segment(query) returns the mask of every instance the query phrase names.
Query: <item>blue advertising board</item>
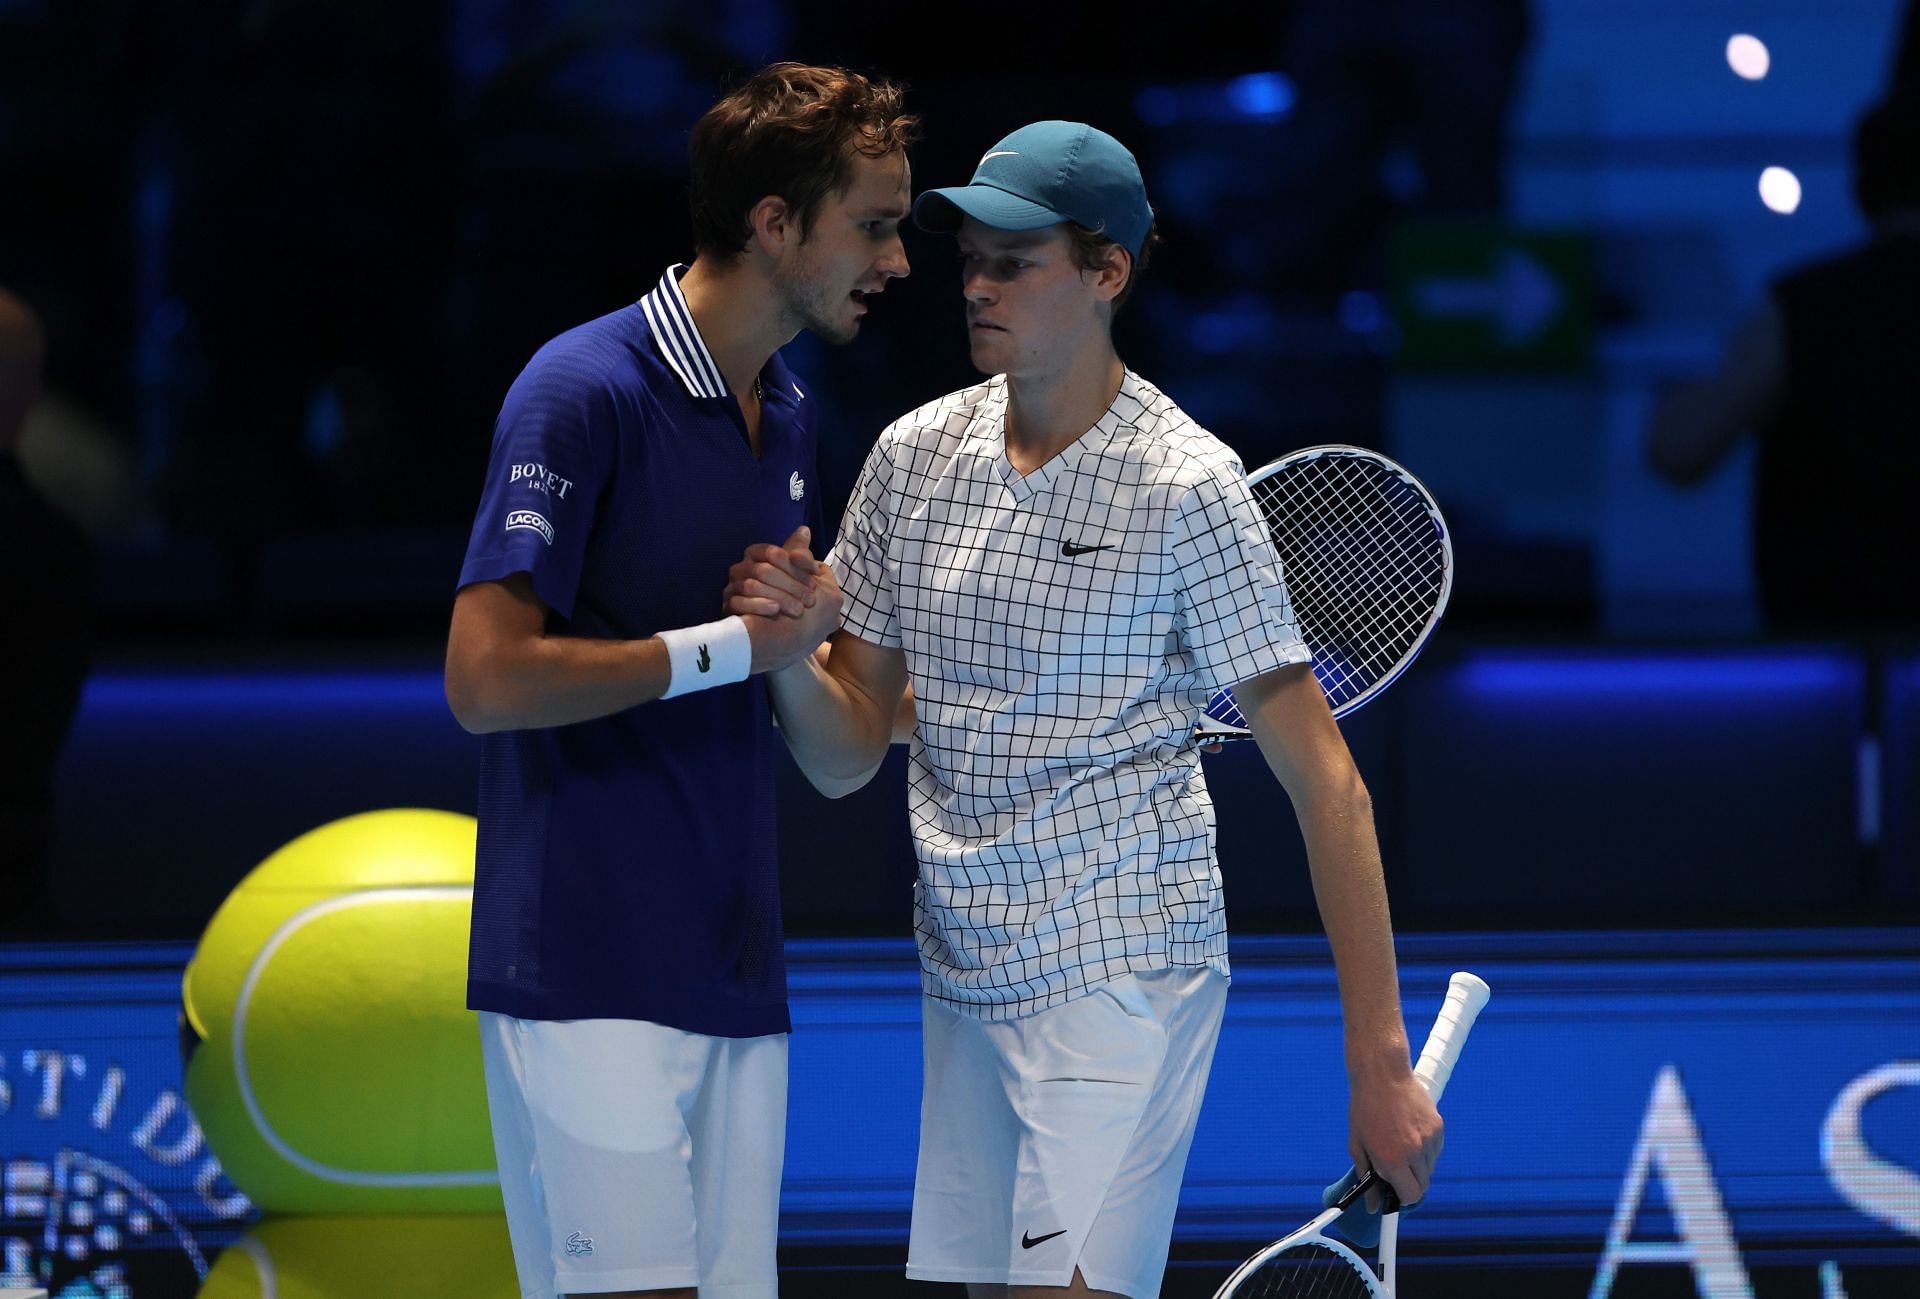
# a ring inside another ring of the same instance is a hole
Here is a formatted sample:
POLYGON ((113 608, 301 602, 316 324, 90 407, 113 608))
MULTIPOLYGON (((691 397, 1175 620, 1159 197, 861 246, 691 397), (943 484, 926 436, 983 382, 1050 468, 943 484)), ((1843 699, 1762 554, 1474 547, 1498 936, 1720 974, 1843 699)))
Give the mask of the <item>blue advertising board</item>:
MULTIPOLYGON (((1473 969, 1494 988, 1444 1102, 1449 1137, 1434 1193, 1403 1229, 1403 1254, 1510 1264, 1546 1258, 1580 1270, 1598 1299, 1640 1268, 1690 1269, 1695 1293, 1715 1299, 1763 1299, 1750 1280, 1759 1264, 1824 1276, 1822 1295, 1845 1295, 1847 1268, 1908 1268, 1920 1294, 1920 931, 1886 929, 1403 935, 1400 964, 1410 1036, 1422 1038, 1454 969, 1473 969)), ((0 1286, 46 1284, 57 1299, 167 1299, 192 1295, 209 1262, 255 1216, 226 1178, 182 1100, 176 1030, 182 945, 0 948, 0 1286)), ((868 1245, 903 1241, 911 1195, 920 1074, 916 965, 903 940, 798 941, 791 952, 796 1022, 782 1236, 790 1243, 868 1245)), ((1176 1228, 1177 1242, 1258 1240, 1299 1221, 1346 1162, 1345 1091, 1336 989, 1324 941, 1314 936, 1238 940, 1234 989, 1176 1228)))

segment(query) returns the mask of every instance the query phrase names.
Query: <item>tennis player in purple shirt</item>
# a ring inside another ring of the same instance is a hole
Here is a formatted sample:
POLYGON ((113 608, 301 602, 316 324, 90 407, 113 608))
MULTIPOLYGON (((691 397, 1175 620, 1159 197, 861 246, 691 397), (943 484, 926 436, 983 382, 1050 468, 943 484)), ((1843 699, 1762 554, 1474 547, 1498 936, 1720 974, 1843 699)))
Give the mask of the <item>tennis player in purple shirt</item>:
POLYGON ((784 535, 803 549, 820 525, 814 401, 777 352, 803 328, 837 344, 856 337, 870 297, 909 269, 898 229, 910 211, 907 149, 918 129, 896 86, 841 70, 783 63, 766 69, 705 113, 690 138, 694 262, 670 268, 639 302, 565 333, 543 346, 510 389, 495 429, 489 468, 455 600, 445 675, 449 703, 464 728, 485 735, 467 1004, 480 1013, 492 1122, 512 1243, 524 1296, 657 1295, 768 1299, 776 1293, 775 1234, 784 1140, 788 1018, 775 854, 771 716, 763 674, 811 653, 838 625, 838 591, 782 593, 782 618, 716 617, 729 566, 752 540, 784 535))

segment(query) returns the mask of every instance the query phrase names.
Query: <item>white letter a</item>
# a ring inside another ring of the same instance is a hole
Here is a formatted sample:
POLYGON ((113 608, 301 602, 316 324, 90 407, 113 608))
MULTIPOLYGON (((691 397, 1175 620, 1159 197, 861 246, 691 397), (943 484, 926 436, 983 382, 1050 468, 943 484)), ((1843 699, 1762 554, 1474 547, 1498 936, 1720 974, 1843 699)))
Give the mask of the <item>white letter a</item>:
POLYGON ((1624 1263, 1688 1263, 1693 1269, 1697 1291, 1703 1299, 1753 1299, 1753 1293, 1677 1071, 1669 1064, 1658 1074, 1589 1299, 1607 1299, 1617 1270, 1624 1263), (1639 1209, 1650 1169, 1656 1169, 1679 1239, 1674 1241, 1631 1242, 1628 1238, 1639 1209))

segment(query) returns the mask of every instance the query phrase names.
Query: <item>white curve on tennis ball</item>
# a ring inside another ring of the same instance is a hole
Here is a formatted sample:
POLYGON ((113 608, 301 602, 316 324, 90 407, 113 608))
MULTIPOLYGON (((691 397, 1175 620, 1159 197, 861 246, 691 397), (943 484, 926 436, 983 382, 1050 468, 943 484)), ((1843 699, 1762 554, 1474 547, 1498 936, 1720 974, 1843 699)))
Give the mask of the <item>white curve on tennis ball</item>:
POLYGON ((273 1128, 254 1093, 244 1051, 246 1015, 255 988, 274 954, 301 928, 325 916, 357 906, 436 900, 472 902, 471 886, 439 886, 368 890, 325 900, 293 914, 274 933, 251 964, 235 1007, 232 1040, 233 1065, 241 1098, 258 1132, 272 1149, 295 1167, 323 1180, 348 1185, 405 1188, 496 1185, 499 1180, 496 1169, 437 1172, 382 1172, 337 1168, 323 1163, 298 1151, 273 1128))
POLYGON ((251 1237, 245 1237, 237 1243, 237 1249, 254 1264, 261 1294, 260 1299, 278 1299, 277 1272, 270 1252, 261 1242, 251 1237))

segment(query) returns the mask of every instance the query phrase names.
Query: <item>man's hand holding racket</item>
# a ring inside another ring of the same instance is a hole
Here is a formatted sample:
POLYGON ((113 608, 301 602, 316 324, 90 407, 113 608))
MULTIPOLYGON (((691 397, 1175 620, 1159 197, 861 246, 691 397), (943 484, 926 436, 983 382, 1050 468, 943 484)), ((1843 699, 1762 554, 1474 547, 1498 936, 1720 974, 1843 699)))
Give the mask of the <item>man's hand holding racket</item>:
MULTIPOLYGON (((1444 1141, 1444 1126, 1433 1099, 1408 1067, 1356 1074, 1352 1079, 1349 1106, 1349 1147, 1356 1171, 1364 1173, 1370 1168, 1391 1187, 1402 1205, 1412 1206, 1424 1197, 1444 1141)), ((1368 1211, 1379 1212, 1381 1196, 1377 1192, 1367 1195, 1368 1211)))
POLYGON ((1433 1157, 1438 1154, 1440 1130, 1434 1107, 1444 1091, 1479 1012, 1489 999, 1486 983, 1470 973, 1456 972, 1419 1060, 1407 1077, 1396 1059, 1372 1078, 1357 1069, 1350 1112, 1355 1168, 1374 1171, 1343 1179, 1328 1191, 1324 1210, 1303 1226, 1258 1251, 1231 1274, 1215 1293, 1214 1299, 1392 1299, 1396 1293, 1397 1217, 1385 1217, 1370 1233, 1356 1231, 1350 1220, 1364 1199, 1371 1202, 1382 1178, 1389 1178, 1398 1197, 1411 1192, 1424 1195, 1433 1157), (1377 1272, 1355 1249, 1374 1246, 1362 1236, 1377 1236, 1381 1269, 1377 1272), (1408 1083, 1429 1098, 1424 1107, 1406 1100, 1408 1083), (1328 1236, 1338 1222, 1353 1244, 1328 1236))

